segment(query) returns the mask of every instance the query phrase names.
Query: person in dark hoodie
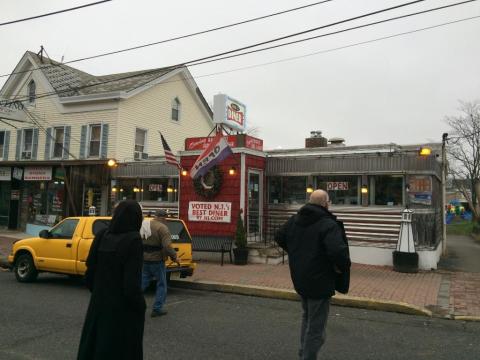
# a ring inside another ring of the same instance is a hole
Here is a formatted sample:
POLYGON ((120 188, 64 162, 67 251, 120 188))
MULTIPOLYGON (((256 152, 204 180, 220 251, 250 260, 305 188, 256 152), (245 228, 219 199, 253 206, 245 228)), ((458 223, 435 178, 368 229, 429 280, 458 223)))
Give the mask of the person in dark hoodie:
POLYGON ((135 200, 127 200, 119 203, 115 209, 112 219, 108 228, 97 233, 90 249, 86 264, 87 268, 85 277, 87 286, 91 292, 91 297, 84 324, 77 358, 84 360, 100 359, 104 360, 113 359, 121 359, 130 360, 143 359, 143 337, 146 305, 141 288, 141 278, 143 258, 142 242, 139 232, 143 218, 140 206, 135 200))
POLYGON ((348 244, 343 225, 328 209, 329 201, 328 193, 323 190, 316 190, 311 194, 309 203, 304 206, 282 226, 275 236, 275 241, 288 253, 290 272, 295 290, 301 297, 303 312, 301 330, 301 341, 299 353, 299 358, 305 360, 317 359, 318 354, 325 341, 326 329, 331 297, 335 294, 335 290, 344 293, 348 293, 350 273, 350 261, 348 244))

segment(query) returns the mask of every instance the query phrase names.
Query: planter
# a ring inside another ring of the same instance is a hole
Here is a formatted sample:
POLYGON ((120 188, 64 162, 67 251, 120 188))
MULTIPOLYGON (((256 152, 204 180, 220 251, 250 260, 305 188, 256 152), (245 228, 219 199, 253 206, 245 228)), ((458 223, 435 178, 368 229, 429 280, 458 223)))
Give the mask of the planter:
POLYGON ((247 248, 235 248, 233 249, 234 257, 234 263, 237 265, 245 265, 247 264, 249 251, 247 248))
POLYGON ((418 253, 411 253, 395 251, 393 253, 393 267, 395 271, 399 272, 410 273, 414 273, 418 272, 418 253))

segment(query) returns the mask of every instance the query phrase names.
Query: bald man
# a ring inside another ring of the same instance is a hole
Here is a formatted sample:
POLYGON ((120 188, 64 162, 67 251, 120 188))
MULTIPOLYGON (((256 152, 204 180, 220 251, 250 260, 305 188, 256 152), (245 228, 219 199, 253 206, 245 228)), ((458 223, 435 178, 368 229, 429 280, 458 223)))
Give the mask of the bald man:
POLYGON ((351 264, 349 254, 348 244, 343 225, 329 210, 329 197, 327 192, 323 190, 316 190, 311 194, 309 202, 305 205, 280 228, 275 237, 276 242, 288 253, 291 277, 296 291, 301 297, 303 309, 299 358, 303 360, 316 360, 321 347, 325 341, 326 327, 331 299, 336 290, 343 293, 348 293, 351 264))

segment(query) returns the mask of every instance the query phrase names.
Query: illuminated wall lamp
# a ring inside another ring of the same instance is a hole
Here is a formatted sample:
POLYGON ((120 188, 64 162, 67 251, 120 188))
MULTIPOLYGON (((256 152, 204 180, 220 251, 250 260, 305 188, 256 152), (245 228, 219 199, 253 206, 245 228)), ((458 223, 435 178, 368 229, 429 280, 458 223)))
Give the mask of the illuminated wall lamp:
POLYGON ((368 194, 368 189, 367 185, 362 185, 361 189, 361 193, 364 194, 368 194))
POLYGON ((236 174, 236 170, 235 167, 231 167, 229 170, 229 175, 233 176, 234 175, 236 174))
POLYGON ((113 193, 117 192, 117 188, 116 187, 112 187, 112 191, 113 193))
POLYGON ((309 193, 313 193, 314 191, 313 187, 312 185, 308 185, 306 189, 306 192, 309 193))
POLYGON ((175 191, 174 190, 173 187, 169 186, 167 188, 167 193, 171 193, 175 191))
POLYGON ((182 169, 181 174, 183 176, 187 176, 188 175, 188 171, 186 169, 182 169))
POLYGON ((432 149, 428 147, 421 147, 419 150, 419 155, 422 156, 428 156, 432 154, 432 149))
POLYGON ((133 192, 137 193, 141 191, 140 190, 138 187, 134 187, 133 190, 133 192))
POLYGON ((110 159, 107 161, 107 165, 110 167, 116 167, 118 164, 116 160, 114 159, 110 159))

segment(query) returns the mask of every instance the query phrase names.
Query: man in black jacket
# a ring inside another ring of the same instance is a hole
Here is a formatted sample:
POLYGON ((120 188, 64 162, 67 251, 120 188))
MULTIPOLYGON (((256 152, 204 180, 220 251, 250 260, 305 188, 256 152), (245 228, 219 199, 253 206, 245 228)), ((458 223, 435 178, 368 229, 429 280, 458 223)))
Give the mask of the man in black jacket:
POLYGON ((290 271, 295 290, 301 296, 303 311, 301 333, 301 344, 299 352, 300 359, 316 359, 319 351, 325 340, 325 333, 331 297, 335 294, 335 290, 344 293, 348 293, 350 269, 350 261, 348 245, 343 225, 328 209, 329 201, 328 193, 323 190, 316 190, 311 194, 309 203, 304 206, 282 226, 276 235, 275 240, 288 254, 290 271))

